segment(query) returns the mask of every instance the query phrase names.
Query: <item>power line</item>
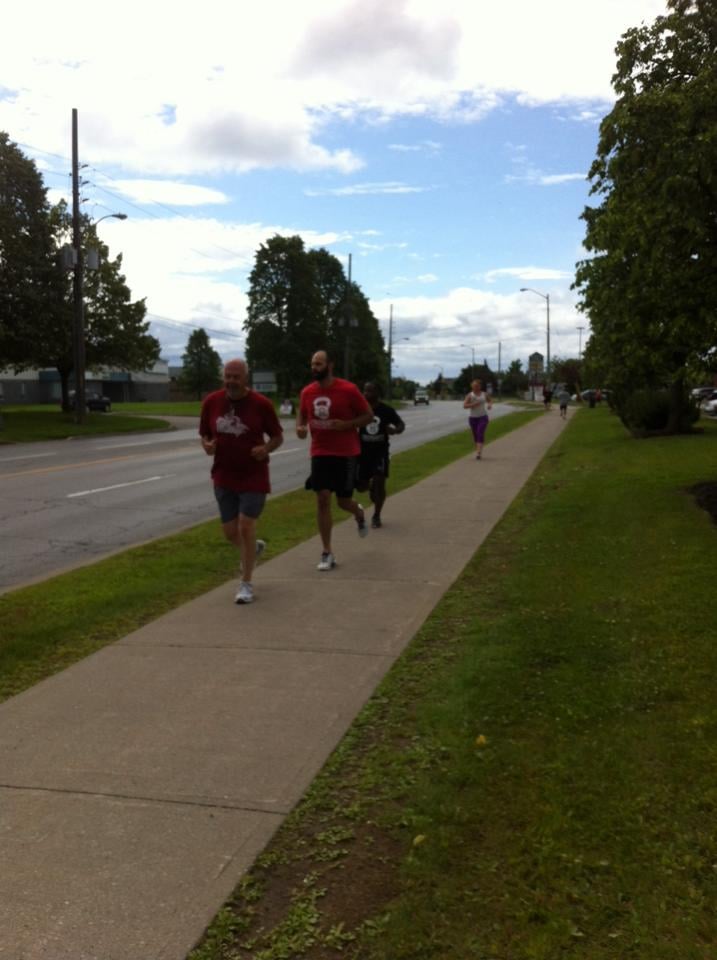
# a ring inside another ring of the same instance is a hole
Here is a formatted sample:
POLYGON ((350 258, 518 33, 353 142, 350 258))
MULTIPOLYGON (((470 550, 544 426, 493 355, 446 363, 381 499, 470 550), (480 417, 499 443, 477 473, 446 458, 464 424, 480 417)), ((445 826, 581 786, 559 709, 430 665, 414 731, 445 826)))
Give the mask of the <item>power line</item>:
POLYGON ((203 324, 192 321, 185 322, 153 313, 147 312, 146 317, 160 324, 185 331, 197 330, 201 327, 206 332, 210 335, 219 339, 238 339, 237 335, 227 331, 220 331, 207 327, 203 324))

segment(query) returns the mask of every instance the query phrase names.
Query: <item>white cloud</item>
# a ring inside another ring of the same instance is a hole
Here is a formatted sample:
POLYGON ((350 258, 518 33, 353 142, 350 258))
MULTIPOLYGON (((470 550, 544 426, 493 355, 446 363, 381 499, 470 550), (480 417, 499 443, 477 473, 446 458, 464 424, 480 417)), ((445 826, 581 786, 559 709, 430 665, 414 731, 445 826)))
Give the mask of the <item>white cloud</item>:
POLYGON ((409 245, 405 242, 396 242, 380 244, 376 243, 371 243, 363 241, 358 241, 356 244, 357 247, 368 252, 381 252, 390 249, 404 249, 409 245))
POLYGON ((587 174, 581 173, 546 174, 529 165, 526 158, 513 158, 513 163, 519 167, 523 164, 527 164, 525 170, 518 174, 506 174, 503 179, 507 183, 523 183, 541 186, 552 186, 575 181, 585 182, 587 174))
POLYGON ((413 153, 423 153, 436 154, 440 152, 442 148, 442 144, 436 141, 430 140, 423 140, 419 142, 411 144, 393 143, 389 144, 387 149, 394 152, 413 153))
POLYGON ((227 203, 229 199, 223 192, 203 186, 172 181, 141 179, 111 181, 113 188, 136 202, 148 204, 159 203, 180 206, 198 206, 208 204, 220 204, 227 203))
POLYGON ((567 174, 542 175, 539 180, 540 185, 545 185, 549 186, 574 181, 585 181, 587 175, 584 173, 565 173, 567 174))
POLYGON ((486 272, 476 279, 482 279, 488 283, 492 283, 504 277, 511 277, 523 281, 558 280, 570 279, 574 274, 554 269, 531 266, 525 266, 523 267, 510 267, 491 270, 486 272))
POLYGON ((417 282, 424 284, 428 284, 437 282, 439 278, 435 274, 431 273, 426 273, 416 277, 417 282))
MULTIPOLYGON (((439 369, 447 376, 456 376, 471 360, 474 351, 477 363, 487 359, 492 369, 497 370, 499 343, 503 369, 514 359, 522 359, 525 368, 529 354, 537 350, 545 354, 546 338, 545 312, 536 297, 535 302, 518 292, 503 295, 473 287, 458 287, 439 297, 393 297, 372 300, 371 305, 376 316, 385 317, 393 305, 394 334, 397 342, 395 365, 397 375, 403 374, 423 382, 434 379, 439 369)), ((553 356, 577 356, 578 346, 577 325, 586 326, 586 319, 576 312, 574 294, 557 291, 551 299, 551 352, 553 356)), ((584 329, 582 344, 587 340, 584 329)))
POLYGON ((394 182, 352 184, 343 187, 320 189, 308 189, 303 192, 308 196, 343 196, 389 194, 409 194, 425 192, 433 188, 413 186, 402 183, 394 182))
POLYGON ((610 102, 615 42, 625 29, 666 10, 664 0, 603 0, 599 16, 590 16, 588 43, 585 22, 593 10, 585 0, 519 0, 489 7, 460 0, 359 0, 306 0, 300 4, 269 2, 251 7, 222 0, 205 0, 200 17, 193 8, 127 0, 113 21, 111 38, 103 36, 89 10, 69 18, 63 6, 42 0, 13 8, 13 42, 5 44, 0 70, 0 129, 10 130, 14 139, 64 156, 68 153, 70 104, 79 108, 83 159, 149 174, 190 175, 200 172, 245 171, 260 167, 355 172, 364 162, 346 143, 328 146, 322 141, 326 123, 335 118, 431 117, 443 122, 475 122, 516 93, 525 104, 554 103, 564 105, 566 116, 591 117, 597 101, 610 102))

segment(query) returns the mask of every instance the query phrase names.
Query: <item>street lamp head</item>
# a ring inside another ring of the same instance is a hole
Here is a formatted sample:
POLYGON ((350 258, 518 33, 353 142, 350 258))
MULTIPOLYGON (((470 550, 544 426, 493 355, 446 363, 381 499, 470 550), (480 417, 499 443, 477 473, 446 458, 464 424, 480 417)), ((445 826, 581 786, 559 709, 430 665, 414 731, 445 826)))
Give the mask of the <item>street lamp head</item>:
POLYGON ((114 218, 120 220, 126 220, 129 216, 125 213, 114 212, 105 215, 94 221, 93 226, 95 226, 100 222, 105 219, 114 218))

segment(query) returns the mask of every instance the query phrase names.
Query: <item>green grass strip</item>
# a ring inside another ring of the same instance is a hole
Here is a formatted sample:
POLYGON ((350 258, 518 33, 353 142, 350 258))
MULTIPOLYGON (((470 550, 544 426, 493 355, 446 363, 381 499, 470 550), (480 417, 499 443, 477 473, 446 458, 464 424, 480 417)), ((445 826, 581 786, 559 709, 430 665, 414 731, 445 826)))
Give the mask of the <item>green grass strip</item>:
MULTIPOLYGON (((183 532, 123 552, 93 564, 0 596, 0 700, 5 699, 180 605, 236 576, 237 565, 236 550, 222 538, 218 522, 213 519, 183 532)), ((267 542, 266 560, 316 534, 315 497, 301 490, 269 499, 260 523, 260 534, 267 542)), ((420 480, 470 451, 470 438, 467 430, 393 456, 389 493, 394 493, 420 480)), ((517 413, 493 421, 489 438, 494 439, 528 422, 535 414, 517 413)))
POLYGON ((94 412, 86 413, 84 424, 76 424, 72 413, 65 413, 55 407, 38 407, 34 408, 12 408, 8 410, 2 410, 3 425, 0 429, 0 443, 32 442, 119 433, 164 430, 170 429, 166 421, 144 417, 94 412))
POLYGON ((717 727, 714 562, 717 528, 688 491, 695 483, 717 482, 717 428, 708 422, 704 434, 635 442, 605 409, 579 413, 557 440, 528 484, 400 658, 296 810, 222 912, 222 925, 192 954, 193 960, 322 958, 339 930, 343 957, 372 960, 706 960, 717 955, 717 727), (311 945, 291 953, 280 905, 286 901, 287 918, 310 890, 320 891, 310 925, 311 945))

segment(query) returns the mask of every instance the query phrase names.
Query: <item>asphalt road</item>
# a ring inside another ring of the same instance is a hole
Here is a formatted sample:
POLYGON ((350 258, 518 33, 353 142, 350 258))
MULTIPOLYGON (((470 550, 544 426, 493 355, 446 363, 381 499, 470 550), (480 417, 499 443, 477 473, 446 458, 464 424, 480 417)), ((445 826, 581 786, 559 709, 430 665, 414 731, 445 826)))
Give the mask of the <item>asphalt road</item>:
MULTIPOLYGON (((3 536, 0 557, 0 593, 5 591, 93 561, 125 548, 172 533, 217 515, 209 477, 210 461, 198 446, 197 421, 187 418, 187 425, 168 433, 139 434, 13 445, 0 448, 0 527, 3 536)), ((466 451, 472 446, 460 401, 446 401, 400 411, 407 425, 405 433, 392 439, 392 452, 404 450, 466 427, 466 451)), ((294 437, 293 422, 284 419, 285 444, 270 458, 273 494, 302 487, 309 470, 309 444, 294 437)), ((491 414, 495 418, 511 412, 511 407, 496 403, 491 414)))

